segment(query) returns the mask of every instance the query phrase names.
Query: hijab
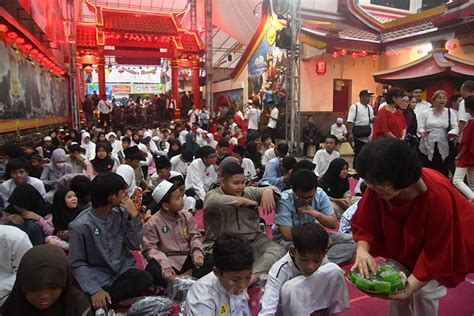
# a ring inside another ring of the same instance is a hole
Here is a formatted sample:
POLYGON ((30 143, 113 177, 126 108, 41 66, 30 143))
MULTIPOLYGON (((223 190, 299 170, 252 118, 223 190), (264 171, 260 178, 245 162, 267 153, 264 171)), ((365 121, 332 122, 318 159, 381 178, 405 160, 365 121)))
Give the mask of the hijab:
POLYGON ((195 156, 197 151, 200 147, 197 143, 192 141, 192 139, 196 137, 196 134, 192 132, 188 132, 186 136, 186 141, 183 147, 185 150, 192 151, 195 156))
POLYGON ((8 201, 11 207, 10 209, 12 213, 16 213, 15 206, 17 206, 33 212, 43 217, 51 213, 51 207, 49 203, 46 203, 40 193, 31 185, 27 183, 22 183, 15 188, 12 193, 8 201))
POLYGON ((116 173, 122 177, 125 181, 127 183, 128 189, 128 195, 130 198, 134 194, 136 187, 136 182, 135 171, 130 165, 124 164, 117 168, 116 173))
POLYGON ((58 247, 46 244, 33 247, 25 253, 20 262, 12 291, 2 308, 2 315, 6 316, 13 315, 35 315, 40 314, 38 310, 26 300, 25 296, 28 292, 36 290, 47 284, 52 284, 60 287, 64 290, 58 299, 49 309, 53 315, 66 315, 79 316, 84 314, 89 310, 88 315, 91 315, 90 304, 70 270, 65 253, 58 247))
POLYGON ((179 139, 174 139, 169 142, 170 144, 168 154, 168 158, 170 159, 173 157, 181 154, 182 150, 181 141, 180 143, 179 139), (173 145, 175 145, 175 144, 179 146, 178 150, 173 150, 173 145))
POLYGON ((108 172, 112 170, 115 162, 111 157, 109 148, 110 149, 108 145, 104 143, 97 143, 95 152, 96 154, 95 158, 91 161, 91 163, 95 169, 96 173, 108 172), (100 150, 98 149, 103 149, 107 152, 107 156, 103 159, 99 159, 96 153, 100 150))
POLYGON ((346 192, 350 189, 349 183, 349 179, 347 177, 344 179, 340 179, 339 175, 344 166, 348 167, 348 163, 342 158, 335 158, 330 164, 326 172, 319 181, 319 185, 330 197, 335 198, 342 198, 346 192))
POLYGON ((90 134, 87 132, 83 132, 81 136, 81 147, 85 149, 86 151, 86 156, 88 160, 90 160, 94 159, 95 155, 96 148, 96 144, 92 142, 90 134), (89 138, 89 142, 86 143, 84 139, 89 138))
POLYGON ((79 198, 78 200, 78 204, 75 209, 70 209, 66 204, 65 198, 68 192, 73 190, 66 187, 56 190, 54 195, 52 207, 53 223, 55 229, 55 233, 59 231, 68 230, 69 223, 73 221, 77 217, 81 211, 81 208, 79 208, 79 198))
POLYGON ((46 165, 45 168, 48 168, 53 175, 55 179, 58 179, 67 173, 68 169, 66 164, 63 165, 62 168, 58 166, 59 161, 60 162, 66 162, 67 158, 65 150, 61 148, 58 148, 53 151, 51 158, 51 162, 46 165))

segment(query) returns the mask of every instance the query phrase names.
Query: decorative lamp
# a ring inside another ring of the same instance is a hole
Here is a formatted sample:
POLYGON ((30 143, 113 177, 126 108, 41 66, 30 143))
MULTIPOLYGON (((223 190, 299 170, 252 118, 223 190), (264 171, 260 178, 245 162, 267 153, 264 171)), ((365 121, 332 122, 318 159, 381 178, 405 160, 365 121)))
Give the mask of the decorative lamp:
POLYGON ((318 76, 321 76, 325 74, 327 70, 326 60, 320 59, 316 64, 316 72, 318 76))
POLYGON ((332 54, 333 59, 334 58, 338 58, 339 57, 339 53, 336 51, 335 50, 332 54))
POLYGON ((87 74, 91 74, 93 72, 93 68, 91 66, 87 66, 84 68, 84 72, 87 74))
POLYGON ((343 49, 339 52, 340 55, 345 56, 347 54, 347 50, 343 49))

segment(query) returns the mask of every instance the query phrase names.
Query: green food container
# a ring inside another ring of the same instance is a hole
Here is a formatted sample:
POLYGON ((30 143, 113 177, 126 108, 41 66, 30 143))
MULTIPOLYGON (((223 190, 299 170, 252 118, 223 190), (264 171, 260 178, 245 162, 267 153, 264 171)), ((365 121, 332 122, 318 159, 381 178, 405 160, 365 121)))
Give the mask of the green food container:
POLYGON ((389 293, 391 292, 392 284, 391 282, 381 281, 375 280, 377 281, 372 281, 373 285, 373 290, 379 293, 389 293))
POLYGON ((379 275, 382 280, 389 282, 394 282, 400 280, 401 278, 400 274, 396 271, 393 271, 387 270, 385 271, 380 273, 379 275))
POLYGON ((368 290, 372 290, 373 286, 373 282, 372 281, 361 277, 362 276, 356 275, 354 284, 358 287, 362 289, 368 290))
POLYGON ((396 281, 392 282, 391 283, 391 291, 394 292, 398 290, 403 288, 404 287, 404 283, 402 279, 401 278, 396 281))

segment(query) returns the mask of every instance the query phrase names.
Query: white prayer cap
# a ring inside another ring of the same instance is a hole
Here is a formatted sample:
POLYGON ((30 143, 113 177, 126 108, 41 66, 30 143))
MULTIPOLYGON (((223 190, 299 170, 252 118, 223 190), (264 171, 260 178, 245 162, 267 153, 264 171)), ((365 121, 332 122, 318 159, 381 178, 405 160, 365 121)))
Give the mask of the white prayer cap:
POLYGON ((160 137, 156 136, 153 136, 152 139, 152 141, 156 142, 160 141, 160 137))
POLYGON ((343 122, 343 118, 342 117, 338 117, 336 120, 337 123, 342 124, 343 122))
POLYGON ((159 205, 162 199, 169 191, 173 186, 174 185, 170 182, 166 180, 163 180, 157 185, 152 194, 152 196, 154 200, 159 205))
POLYGON ((45 136, 47 137, 43 137, 45 138, 42 140, 46 142, 47 141, 52 141, 52 138, 49 136, 45 136))
POLYGON ((247 102, 247 104, 253 104, 253 101, 250 99, 248 99, 247 102))
POLYGON ((111 132, 107 134, 106 137, 108 139, 112 136, 114 136, 116 139, 117 137, 116 133, 112 132, 111 132))

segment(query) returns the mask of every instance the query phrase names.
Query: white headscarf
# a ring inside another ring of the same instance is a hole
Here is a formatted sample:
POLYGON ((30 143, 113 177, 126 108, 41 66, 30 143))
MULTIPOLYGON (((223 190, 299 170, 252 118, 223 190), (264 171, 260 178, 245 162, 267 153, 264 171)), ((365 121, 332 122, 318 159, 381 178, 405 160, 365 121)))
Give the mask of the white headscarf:
POLYGON ((96 144, 91 141, 93 140, 89 140, 89 142, 87 143, 85 143, 85 138, 89 137, 89 139, 90 139, 90 135, 88 132, 84 132, 81 136, 81 147, 85 149, 86 151, 86 156, 87 160, 91 161, 92 160, 95 158, 95 154, 96 144))
POLYGON ((136 186, 136 179, 134 170, 130 165, 124 164, 122 165, 121 165, 117 168, 116 173, 122 177, 124 179, 128 186, 128 195, 130 198, 134 194, 136 186))

